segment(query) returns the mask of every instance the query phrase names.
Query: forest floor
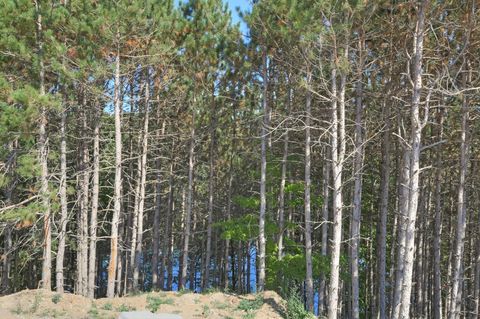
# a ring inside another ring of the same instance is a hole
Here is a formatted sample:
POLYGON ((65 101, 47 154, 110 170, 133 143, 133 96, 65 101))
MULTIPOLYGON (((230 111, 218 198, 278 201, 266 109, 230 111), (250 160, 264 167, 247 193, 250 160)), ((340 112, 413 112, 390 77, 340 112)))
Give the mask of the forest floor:
POLYGON ((111 319, 118 318, 119 313, 125 311, 148 311, 159 313, 179 314, 184 319, 196 318, 229 319, 242 319, 265 318, 276 319, 284 318, 285 302, 279 295, 271 291, 265 292, 263 296, 257 295, 240 295, 215 292, 202 294, 192 293, 162 292, 155 292, 117 298, 104 298, 93 300, 77 295, 66 293, 62 295, 44 290, 25 290, 17 293, 0 297, 0 319, 37 318, 101 319, 111 319))

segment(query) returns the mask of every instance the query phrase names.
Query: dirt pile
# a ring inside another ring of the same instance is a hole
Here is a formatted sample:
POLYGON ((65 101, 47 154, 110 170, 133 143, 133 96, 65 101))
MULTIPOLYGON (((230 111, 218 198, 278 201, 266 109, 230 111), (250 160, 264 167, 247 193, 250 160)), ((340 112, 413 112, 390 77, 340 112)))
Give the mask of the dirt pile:
POLYGON ((14 294, 0 297, 0 319, 35 318, 99 319, 116 319, 121 311, 148 310, 155 313, 166 313, 179 314, 185 319, 196 318, 229 319, 243 319, 264 318, 275 319, 284 317, 284 302, 280 296, 274 292, 268 291, 261 295, 239 295, 216 292, 203 294, 167 292, 155 292, 117 298, 105 298, 93 300, 80 296, 66 293, 62 295, 42 290, 25 290, 14 294))

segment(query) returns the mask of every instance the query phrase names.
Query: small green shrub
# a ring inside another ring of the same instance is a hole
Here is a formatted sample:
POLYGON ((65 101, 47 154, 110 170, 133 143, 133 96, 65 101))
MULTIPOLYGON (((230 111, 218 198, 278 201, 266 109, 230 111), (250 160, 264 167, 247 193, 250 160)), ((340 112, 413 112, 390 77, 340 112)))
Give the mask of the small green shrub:
POLYGON ((62 296, 61 294, 54 294, 51 299, 54 304, 58 304, 61 300, 62 296))
POLYGON ((264 302, 263 297, 261 294, 258 294, 255 298, 254 300, 249 300, 247 299, 241 300, 237 309, 245 311, 255 311, 261 308, 264 302))
POLYGON ((108 302, 109 303, 104 304, 102 308, 103 310, 107 310, 109 311, 113 310, 113 306, 112 304, 108 302))
POLYGON ((131 306, 125 304, 121 304, 117 309, 118 312, 122 312, 135 311, 136 309, 135 307, 131 307, 131 306))
POLYGON ((174 300, 171 298, 165 298, 165 299, 160 296, 154 296, 150 295, 148 296, 147 297, 147 309, 154 313, 159 309, 162 304, 167 304, 171 305, 174 304, 174 300))
POLYGON ((287 302, 286 317, 288 319, 308 319, 315 318, 315 316, 304 308, 303 302, 301 301, 297 295, 293 294, 288 298, 287 302))
POLYGON ((212 304, 212 306, 216 309, 218 309, 223 310, 228 308, 230 306, 226 303, 225 303, 217 301, 213 301, 212 304))
POLYGON ((255 310, 247 310, 247 312, 246 313, 242 315, 242 319, 253 319, 255 318, 256 312, 255 310))
POLYGON ((206 318, 210 317, 211 312, 209 306, 207 305, 203 305, 203 309, 202 313, 206 318))

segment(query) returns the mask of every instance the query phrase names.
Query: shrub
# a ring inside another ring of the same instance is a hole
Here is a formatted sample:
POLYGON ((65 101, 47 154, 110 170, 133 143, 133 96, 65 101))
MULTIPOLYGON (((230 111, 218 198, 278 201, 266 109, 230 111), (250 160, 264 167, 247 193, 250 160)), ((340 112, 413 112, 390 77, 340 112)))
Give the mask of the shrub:
POLYGON ((54 304, 56 304, 60 302, 61 300, 61 296, 62 298, 61 294, 54 294, 51 299, 54 304))
POLYGON ((154 313, 159 309, 162 304, 168 304, 170 305, 174 304, 174 300, 172 298, 168 298, 164 299, 163 298, 159 296, 154 296, 151 295, 147 296, 147 309, 154 313))

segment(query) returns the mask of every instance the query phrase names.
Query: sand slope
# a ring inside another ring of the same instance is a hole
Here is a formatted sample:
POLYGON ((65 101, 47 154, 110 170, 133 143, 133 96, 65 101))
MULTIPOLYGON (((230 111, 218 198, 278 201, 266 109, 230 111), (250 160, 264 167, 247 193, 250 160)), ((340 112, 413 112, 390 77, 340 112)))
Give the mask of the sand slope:
POLYGON ((152 307, 158 306, 157 312, 179 314, 185 319, 195 318, 232 319, 270 318, 272 319, 283 318, 284 310, 284 302, 280 296, 274 292, 268 291, 263 294, 263 303, 261 298, 253 295, 239 295, 216 292, 207 294, 164 292, 155 292, 132 296, 111 299, 105 298, 93 300, 80 296, 66 293, 61 296, 55 293, 42 290, 25 290, 14 294, 0 297, 0 318, 5 319, 28 318, 108 319, 113 319, 118 317, 119 312, 131 310, 152 310, 152 307))

